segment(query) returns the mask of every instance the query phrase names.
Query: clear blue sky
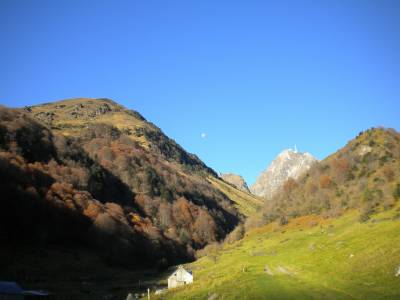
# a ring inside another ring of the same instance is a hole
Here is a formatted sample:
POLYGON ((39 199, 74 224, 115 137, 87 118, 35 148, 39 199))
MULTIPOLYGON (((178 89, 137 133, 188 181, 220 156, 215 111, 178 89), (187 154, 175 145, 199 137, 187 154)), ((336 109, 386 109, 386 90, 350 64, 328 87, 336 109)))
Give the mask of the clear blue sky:
POLYGON ((0 0, 0 103, 9 106, 21 106, 74 97, 108 97, 140 112, 189 151, 195 153, 216 171, 240 173, 251 185, 257 176, 282 149, 297 145, 300 151, 308 151, 321 159, 341 147, 361 130, 380 125, 400 130, 400 1, 354 1, 350 0, 336 1, 161 1, 140 0, 120 1, 0 0))

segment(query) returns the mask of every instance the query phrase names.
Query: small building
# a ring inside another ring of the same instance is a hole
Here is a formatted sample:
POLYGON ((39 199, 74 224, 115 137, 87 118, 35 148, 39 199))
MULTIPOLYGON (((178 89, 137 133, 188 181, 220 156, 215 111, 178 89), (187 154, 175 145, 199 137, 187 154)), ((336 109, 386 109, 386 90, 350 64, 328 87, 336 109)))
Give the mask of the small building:
POLYGON ((188 271, 181 265, 176 269, 176 271, 171 274, 168 279, 168 289, 175 288, 180 286, 184 286, 184 285, 193 283, 193 277, 192 272, 188 271))

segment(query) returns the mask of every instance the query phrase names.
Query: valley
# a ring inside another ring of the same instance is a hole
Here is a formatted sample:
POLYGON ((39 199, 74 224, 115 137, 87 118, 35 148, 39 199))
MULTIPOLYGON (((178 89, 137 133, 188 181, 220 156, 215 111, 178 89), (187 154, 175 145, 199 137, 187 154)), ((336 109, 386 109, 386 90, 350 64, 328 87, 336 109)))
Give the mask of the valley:
POLYGON ((148 1, 0 0, 0 296, 2 300, 400 300, 400 0, 328 1, 148 1))
POLYGON ((76 98, 17 109, 0 107, 0 191, 3 195, 0 213, 0 255, 5 258, 0 264, 0 277, 21 283, 24 287, 49 290, 58 299, 124 299, 128 293, 143 295, 149 287, 152 297, 159 299, 396 299, 400 296, 398 271, 400 267, 400 205, 400 134, 393 129, 372 128, 360 133, 339 150, 320 161, 309 154, 287 149, 280 153, 250 189, 242 176, 231 173, 219 175, 193 154, 189 153, 136 111, 129 110, 109 99, 76 98), (181 263, 193 273, 194 283, 154 294, 157 289, 166 287, 166 278, 181 263))

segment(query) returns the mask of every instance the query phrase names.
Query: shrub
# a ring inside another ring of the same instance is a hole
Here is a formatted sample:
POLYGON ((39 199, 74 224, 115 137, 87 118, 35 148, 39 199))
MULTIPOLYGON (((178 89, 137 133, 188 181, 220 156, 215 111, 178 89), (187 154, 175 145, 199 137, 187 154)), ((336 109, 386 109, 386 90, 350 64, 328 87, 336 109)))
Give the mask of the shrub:
POLYGON ((346 181, 350 181, 355 179, 355 178, 354 174, 350 171, 348 171, 346 177, 346 181))
POLYGON ((195 255, 197 259, 206 256, 208 256, 215 261, 217 256, 222 248, 222 244, 216 242, 208 245, 202 249, 198 250, 195 255))
POLYGON ((383 173, 386 178, 388 181, 392 181, 394 179, 395 175, 393 168, 389 166, 385 166, 383 170, 383 173))
POLYGON ((307 195, 314 195, 318 189, 318 188, 312 181, 308 181, 305 186, 305 191, 307 195))
POLYGON ((363 208, 359 217, 359 221, 362 223, 367 222, 370 218, 374 211, 371 207, 368 206, 363 208))
POLYGON ((226 243, 231 244, 243 238, 245 232, 243 224, 239 224, 226 238, 225 241, 226 243))
POLYGON ((372 191, 367 188, 367 190, 366 188, 363 194, 363 202, 371 202, 373 199, 373 195, 372 191))
POLYGON ((395 200, 398 200, 400 197, 400 183, 397 183, 393 192, 393 196, 395 200))
POLYGON ((285 216, 281 216, 279 219, 279 225, 283 226, 284 225, 288 224, 288 218, 285 216))
POLYGON ((333 183, 331 178, 327 175, 323 175, 320 177, 319 184, 320 182, 320 187, 323 188, 329 188, 331 187, 333 183))
POLYGON ((383 204, 384 210, 388 210, 394 207, 396 199, 389 197, 387 197, 383 202, 383 204))
POLYGON ((291 177, 285 181, 283 185, 283 190, 286 192, 284 193, 289 193, 295 189, 298 185, 296 181, 292 178, 291 177))
POLYGON ((188 231, 184 228, 182 228, 179 234, 179 242, 184 245, 186 245, 190 240, 190 235, 188 231))
POLYGON ((335 159, 333 162, 333 166, 337 175, 340 178, 345 178, 350 169, 350 163, 348 159, 344 158, 339 158, 341 159, 335 159))
POLYGON ((255 228, 260 227, 266 224, 266 223, 262 215, 260 214, 257 214, 253 215, 248 218, 247 219, 244 226, 245 226, 245 231, 247 232, 255 228))

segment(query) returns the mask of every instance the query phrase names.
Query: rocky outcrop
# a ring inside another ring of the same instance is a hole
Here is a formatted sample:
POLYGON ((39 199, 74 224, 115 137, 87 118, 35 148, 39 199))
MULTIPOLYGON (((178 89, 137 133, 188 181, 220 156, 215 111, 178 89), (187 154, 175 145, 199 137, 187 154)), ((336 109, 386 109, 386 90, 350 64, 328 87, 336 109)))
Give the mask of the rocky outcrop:
POLYGON ((317 159, 307 152, 301 153, 290 149, 286 149, 279 154, 272 162, 266 170, 262 172, 250 189, 253 194, 269 199, 274 196, 277 191, 282 187, 286 180, 290 178, 297 179, 307 171, 311 166, 317 162, 317 159))
POLYGON ((54 119, 55 114, 52 112, 41 112, 36 114, 35 113, 35 117, 41 121, 48 125, 51 125, 54 119))
POLYGON ((236 174, 230 173, 226 173, 228 174, 221 174, 221 178, 226 182, 245 192, 250 193, 250 191, 245 181, 242 176, 236 174))

